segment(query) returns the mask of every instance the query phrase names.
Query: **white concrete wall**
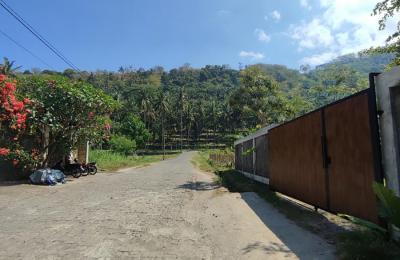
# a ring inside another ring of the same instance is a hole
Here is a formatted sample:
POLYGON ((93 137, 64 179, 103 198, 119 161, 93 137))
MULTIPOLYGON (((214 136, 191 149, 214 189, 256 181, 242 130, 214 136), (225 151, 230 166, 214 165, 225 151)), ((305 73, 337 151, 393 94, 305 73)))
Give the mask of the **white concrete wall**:
POLYGON ((383 112, 379 119, 380 130, 382 145, 381 147, 383 168, 388 187, 392 189, 399 197, 400 193, 399 171, 400 167, 399 151, 400 151, 398 134, 399 136, 400 112, 400 105, 399 107, 400 97, 399 92, 396 88, 400 88, 400 67, 396 67, 391 70, 383 73, 376 77, 375 81, 376 85, 377 104, 378 110, 383 112), (397 115, 397 120, 395 119, 397 115))

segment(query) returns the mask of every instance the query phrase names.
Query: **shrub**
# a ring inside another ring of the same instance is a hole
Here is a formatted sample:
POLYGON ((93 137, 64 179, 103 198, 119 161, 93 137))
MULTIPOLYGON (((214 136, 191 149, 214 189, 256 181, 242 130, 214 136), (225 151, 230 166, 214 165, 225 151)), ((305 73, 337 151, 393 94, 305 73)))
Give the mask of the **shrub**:
POLYGON ((119 135, 115 135, 114 137, 113 135, 110 141, 110 146, 113 151, 123 154, 127 155, 132 154, 136 151, 136 142, 133 140, 132 140, 125 136, 119 135))
POLYGON ((28 117, 30 117, 32 113, 31 107, 32 101, 27 98, 22 99, 16 96, 17 86, 17 82, 14 80, 10 80, 7 76, 0 74, 0 137, 1 135, 0 144, 0 164, 7 164, 12 163, 13 167, 25 170, 33 167, 36 163, 36 153, 33 149, 31 152, 25 147, 21 137, 28 131, 26 122, 28 117))
POLYGON ((389 223, 390 224, 392 224, 398 228, 400 228, 400 198, 396 196, 394 192, 390 189, 380 183, 374 182, 373 185, 373 189, 380 202, 380 209, 379 213, 382 218, 386 219, 389 223))
POLYGON ((129 113, 123 117, 122 122, 120 125, 119 129, 117 129, 118 132, 123 135, 128 137, 136 142, 138 148, 143 148, 148 140, 150 136, 150 134, 145 125, 140 119, 140 118, 131 113, 129 113))

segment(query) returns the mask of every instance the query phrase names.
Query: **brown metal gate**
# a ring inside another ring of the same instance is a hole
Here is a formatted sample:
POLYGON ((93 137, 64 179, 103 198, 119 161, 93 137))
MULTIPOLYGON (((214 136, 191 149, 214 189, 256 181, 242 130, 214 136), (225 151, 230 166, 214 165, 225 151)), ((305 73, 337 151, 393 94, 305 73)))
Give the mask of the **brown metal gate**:
POLYGON ((325 108, 325 118, 327 147, 330 164, 328 165, 330 209, 334 212, 340 212, 370 220, 376 222, 378 221, 377 214, 376 200, 372 188, 372 183, 376 179, 375 172, 375 161, 373 147, 373 143, 369 105, 369 92, 365 92, 361 94, 334 105, 325 108))
POLYGON ((321 151, 322 144, 321 141, 321 130, 322 126, 321 117, 321 111, 316 111, 283 125, 273 129, 269 133, 269 154, 270 176, 270 186, 274 189, 288 195, 321 208, 327 208, 327 195, 325 183, 325 172, 322 166, 323 162, 323 157, 321 151))
POLYGON ((347 214, 366 219, 378 223, 378 217, 375 196, 372 189, 373 180, 381 181, 381 176, 379 171, 376 144, 378 137, 374 123, 376 118, 376 110, 374 100, 374 93, 372 89, 368 89, 352 96, 317 110, 273 129, 269 133, 269 148, 270 184, 273 189, 318 207, 337 213, 347 214))
POLYGON ((256 175, 261 176, 267 178, 269 177, 268 168, 268 164, 266 158, 268 158, 268 141, 267 136, 266 134, 255 138, 255 173, 256 175))

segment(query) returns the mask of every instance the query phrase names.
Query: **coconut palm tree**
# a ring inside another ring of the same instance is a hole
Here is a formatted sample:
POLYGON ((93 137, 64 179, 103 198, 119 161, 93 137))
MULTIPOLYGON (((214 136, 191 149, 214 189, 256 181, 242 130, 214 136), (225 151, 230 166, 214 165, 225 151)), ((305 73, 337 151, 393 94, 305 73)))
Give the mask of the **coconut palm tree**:
POLYGON ((180 111, 180 149, 182 152, 183 140, 183 118, 185 107, 185 98, 184 87, 183 85, 180 89, 179 94, 178 104, 180 111))
POLYGON ((0 74, 7 75, 14 75, 15 72, 23 66, 13 67, 15 62, 16 61, 9 61, 9 59, 5 57, 3 59, 3 64, 0 64, 0 74))
POLYGON ((155 103, 157 113, 161 120, 161 134, 162 138, 163 156, 163 161, 165 158, 165 118, 170 111, 170 105, 168 93, 160 92, 160 93, 156 102, 156 105, 155 103))

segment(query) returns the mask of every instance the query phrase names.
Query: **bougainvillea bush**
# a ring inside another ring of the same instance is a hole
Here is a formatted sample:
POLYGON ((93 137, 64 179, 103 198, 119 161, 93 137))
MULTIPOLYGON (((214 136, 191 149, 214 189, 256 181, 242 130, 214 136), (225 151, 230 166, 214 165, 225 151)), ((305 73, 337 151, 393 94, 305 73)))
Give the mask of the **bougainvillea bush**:
POLYGON ((32 102, 29 98, 19 99, 16 95, 16 81, 8 78, 4 75, 0 75, 0 152, 0 162, 7 162, 15 167, 23 170, 29 167, 34 167, 37 162, 37 149, 26 150, 21 141, 21 138, 25 133, 27 129, 27 118, 31 116, 32 110, 30 109, 32 102))
POLYGON ((49 163, 49 156, 56 154, 58 158, 62 158, 68 151, 76 146, 78 142, 87 140, 94 141, 109 137, 110 128, 108 116, 119 104, 99 89, 87 83, 80 81, 74 81, 61 76, 37 75, 22 76, 18 77, 18 81, 8 79, 5 75, 0 75, 0 122, 1 126, 0 153, 0 160, 9 162, 15 166, 31 169, 49 163), (48 134, 48 142, 43 141, 48 134))

